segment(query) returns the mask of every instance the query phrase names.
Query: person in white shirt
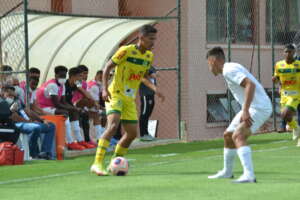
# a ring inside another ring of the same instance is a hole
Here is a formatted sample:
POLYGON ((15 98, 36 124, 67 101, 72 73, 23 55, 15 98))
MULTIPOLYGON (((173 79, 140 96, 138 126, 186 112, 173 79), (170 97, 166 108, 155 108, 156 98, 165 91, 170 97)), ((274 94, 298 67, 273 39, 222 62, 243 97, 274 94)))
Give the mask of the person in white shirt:
POLYGON ((272 104, 263 87, 245 67, 237 63, 229 62, 230 63, 225 62, 225 55, 223 49, 220 47, 215 47, 207 52, 207 59, 210 71, 216 76, 222 74, 226 81, 227 85, 234 97, 242 107, 242 110, 236 114, 229 126, 224 133, 224 168, 216 174, 208 177, 209 179, 226 178, 233 178, 233 169, 234 159, 237 153, 243 167, 243 174, 236 180, 232 182, 237 183, 256 183, 256 178, 254 172, 251 151, 251 149, 247 142, 248 137, 256 132, 269 118, 272 112, 272 104))

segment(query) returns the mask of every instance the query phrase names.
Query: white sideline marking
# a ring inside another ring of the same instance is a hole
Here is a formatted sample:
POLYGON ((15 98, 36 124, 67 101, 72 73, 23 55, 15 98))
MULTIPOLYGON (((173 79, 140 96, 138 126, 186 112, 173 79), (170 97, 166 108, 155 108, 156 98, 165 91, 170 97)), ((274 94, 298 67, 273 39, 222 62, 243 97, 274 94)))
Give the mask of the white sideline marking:
POLYGON ((14 179, 13 180, 3 181, 0 182, 0 185, 15 183, 28 182, 32 181, 45 179, 50 178, 66 176, 79 174, 85 171, 73 171, 71 172, 55 174, 44 176, 35 177, 31 178, 14 179))
MULTIPOLYGON (((74 171, 65 173, 61 173, 43 176, 36 177, 30 178, 15 179, 6 181, 0 181, 0 185, 16 183, 29 182, 34 181, 51 178, 66 176, 72 175, 76 175, 87 171, 85 170, 81 171, 74 171)), ((146 165, 141 167, 141 168, 149 166, 152 166, 166 164, 181 162, 191 160, 193 159, 182 159, 184 160, 170 161, 165 161, 150 163, 146 165)), ((292 148, 287 146, 283 146, 278 148, 265 149, 261 150, 256 150, 252 152, 265 152, 276 151, 290 148, 292 148)), ((224 155, 214 155, 212 156, 207 156, 200 159, 207 159, 215 157, 220 157, 224 155)), ((212 149, 208 149, 207 152, 211 151, 212 149)), ((220 150, 218 149, 213 149, 213 150, 220 150)), ((136 159, 130 159, 133 161, 136 159)), ((205 152, 203 151, 201 150, 201 152, 205 152)), ((176 154, 179 155, 179 153, 176 154)))
POLYGON ((161 154, 155 155, 152 157, 169 157, 178 155, 178 153, 170 153, 168 154, 161 154))

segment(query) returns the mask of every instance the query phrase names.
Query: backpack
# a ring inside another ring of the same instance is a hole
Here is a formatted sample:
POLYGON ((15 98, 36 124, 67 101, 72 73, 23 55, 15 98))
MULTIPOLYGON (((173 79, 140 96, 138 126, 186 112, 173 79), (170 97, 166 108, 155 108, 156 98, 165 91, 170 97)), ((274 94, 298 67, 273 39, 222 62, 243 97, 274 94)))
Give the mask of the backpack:
POLYGON ((0 143, 0 166, 3 165, 20 165, 24 163, 24 151, 19 149, 19 147, 11 142, 4 142, 0 143))

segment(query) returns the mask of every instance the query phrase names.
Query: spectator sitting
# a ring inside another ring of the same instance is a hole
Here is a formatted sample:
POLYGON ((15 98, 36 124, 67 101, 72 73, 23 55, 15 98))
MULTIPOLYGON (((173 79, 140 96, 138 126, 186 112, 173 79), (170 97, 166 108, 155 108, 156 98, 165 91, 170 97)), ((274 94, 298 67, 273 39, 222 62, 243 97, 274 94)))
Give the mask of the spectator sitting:
MULTIPOLYGON (((15 144, 18 140, 19 136, 19 132, 15 126, 14 122, 11 119, 11 117, 12 113, 10 109, 12 102, 13 104, 13 99, 9 98, 5 98, 3 94, 5 90, 6 91, 7 91, 7 87, 3 87, 2 90, 0 97, 0 130, 1 128, 0 135, 0 142, 4 142, 6 141, 11 142, 15 144)), ((13 87, 11 87, 12 89, 13 91, 13 87)))
MULTIPOLYGON (((66 82, 65 84, 66 92, 65 97, 67 105, 68 103, 70 106, 74 106, 74 104, 72 102, 74 95, 78 89, 77 85, 81 78, 81 74, 80 76, 81 71, 76 67, 69 69, 69 78, 66 82)), ((80 144, 87 148, 95 148, 95 145, 89 143, 85 140, 81 139, 83 140, 80 144)), ((79 110, 76 114, 77 119, 79 119, 79 116, 83 113, 78 109, 79 110)), ((80 131, 80 127, 78 127, 79 129, 80 131)), ((88 117, 87 120, 88 122, 88 117)))
MULTIPOLYGON (((29 69, 29 79, 33 77, 38 78, 36 79, 40 79, 40 70, 37 68, 32 67, 32 68, 29 69)), ((21 81, 19 85, 21 88, 25 88, 26 83, 25 79, 24 81, 21 81)))
POLYGON ((37 102, 39 106, 45 111, 57 115, 63 115, 67 118, 65 122, 66 128, 66 133, 67 147, 71 150, 83 150, 86 148, 83 138, 81 134, 79 125, 78 116, 79 109, 78 109, 72 105, 68 104, 65 99, 65 90, 66 76, 68 69, 64 66, 58 66, 54 68, 55 74, 55 78, 48 81, 41 86, 37 91, 37 102), (76 141, 73 137, 71 131, 71 125, 72 125, 76 139, 76 141))
POLYGON ((17 103, 15 96, 14 87, 10 86, 5 86, 3 93, 3 97, 7 99, 9 98, 12 99, 11 108, 12 113, 11 117, 12 121, 14 121, 17 128, 21 133, 28 134, 30 138, 29 143, 30 150, 30 154, 33 158, 37 158, 49 160, 53 157, 52 152, 52 147, 54 139, 55 131, 55 126, 47 121, 40 118, 37 116, 31 114, 33 113, 27 113, 22 109, 20 104, 17 103), (40 153, 36 152, 37 143, 37 139, 41 133, 45 135, 42 142, 41 149, 40 153))

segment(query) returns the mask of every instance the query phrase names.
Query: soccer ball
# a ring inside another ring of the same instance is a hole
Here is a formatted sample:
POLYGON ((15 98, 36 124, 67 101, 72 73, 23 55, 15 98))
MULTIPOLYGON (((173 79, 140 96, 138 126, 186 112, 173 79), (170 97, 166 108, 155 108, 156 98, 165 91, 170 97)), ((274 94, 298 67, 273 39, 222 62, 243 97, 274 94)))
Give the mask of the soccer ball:
POLYGON ((109 167, 110 172, 114 175, 119 176, 125 176, 128 172, 129 165, 127 160, 123 157, 117 157, 112 159, 110 164, 109 167))

